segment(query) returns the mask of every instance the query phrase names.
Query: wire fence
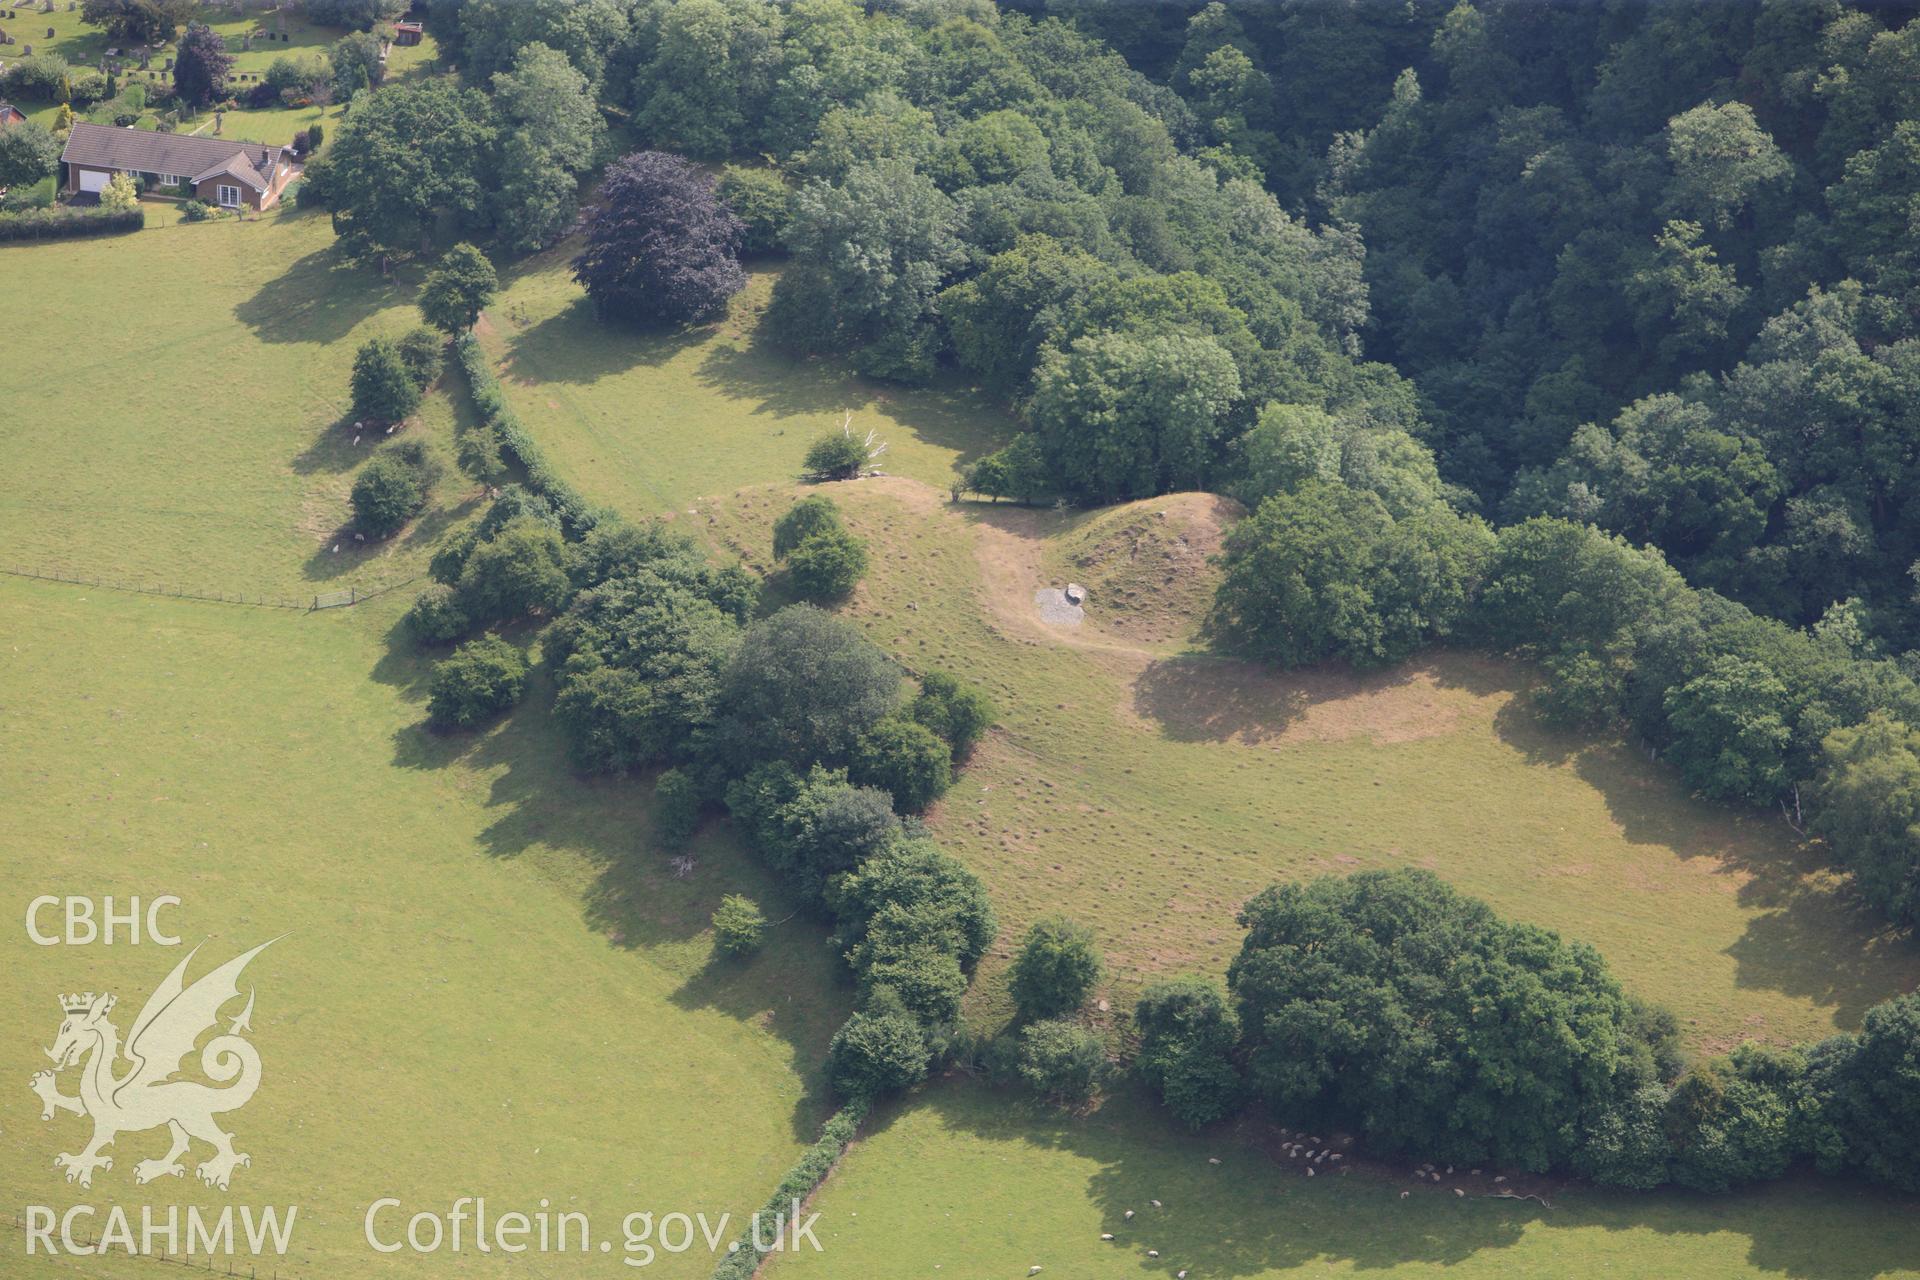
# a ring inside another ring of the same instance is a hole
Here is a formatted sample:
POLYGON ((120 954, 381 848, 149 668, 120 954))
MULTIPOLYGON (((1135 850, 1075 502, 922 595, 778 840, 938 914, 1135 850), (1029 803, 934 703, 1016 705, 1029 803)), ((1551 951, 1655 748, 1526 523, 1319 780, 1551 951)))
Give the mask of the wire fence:
MULTIPOLYGON (((292 1276, 305 1260, 280 1255, 258 1258, 227 1254, 150 1251, 142 1249, 137 1228, 131 1241, 120 1235, 102 1252, 99 1231, 75 1222, 67 1237, 73 1244, 94 1252, 68 1252, 59 1226, 54 1227, 53 1239, 61 1244, 54 1252, 35 1252, 36 1265, 98 1280, 130 1273, 126 1263, 138 1260, 203 1274, 247 1280, 281 1280, 281 1276, 292 1276)), ((24 1238, 29 1225, 17 1208, 0 1219, 0 1226, 24 1238)), ((27 1242, 22 1238, 16 1251, 24 1255, 27 1242)))
POLYGON ((38 581, 77 585, 100 589, 204 602, 301 612, 305 613, 357 605, 401 589, 421 579, 416 575, 369 590, 352 586, 295 598, 246 593, 207 592, 176 587, 168 584, 125 579, 118 580, 54 569, 33 570, 0 566, 0 575, 38 581))

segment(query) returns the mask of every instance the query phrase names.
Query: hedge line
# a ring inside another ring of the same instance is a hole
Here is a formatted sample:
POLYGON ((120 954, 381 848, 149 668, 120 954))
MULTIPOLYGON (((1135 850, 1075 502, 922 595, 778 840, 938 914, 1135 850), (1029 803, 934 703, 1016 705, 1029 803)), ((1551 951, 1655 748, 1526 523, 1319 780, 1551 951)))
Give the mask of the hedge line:
POLYGON ((503 390, 477 337, 471 331, 464 333, 453 343, 456 355, 468 381, 471 395, 483 419, 497 434, 501 444, 525 472, 527 488, 547 498, 560 515, 570 538, 577 539, 601 522, 605 515, 553 469, 535 440, 507 404, 503 390))
POLYGON ((77 209, 68 207, 30 210, 9 214, 0 214, 0 242, 93 236, 144 229, 146 212, 139 207, 131 210, 77 209))
MULTIPOLYGON (((790 1213, 795 1200, 804 1201, 824 1180, 855 1135, 869 1110, 869 1102, 855 1098, 826 1120, 820 1137, 790 1168, 761 1212, 763 1216, 782 1217, 790 1213)), ((769 1250, 758 1250, 753 1245, 750 1225, 747 1236, 731 1243, 737 1246, 722 1259, 712 1274, 712 1280, 750 1280, 769 1250)))

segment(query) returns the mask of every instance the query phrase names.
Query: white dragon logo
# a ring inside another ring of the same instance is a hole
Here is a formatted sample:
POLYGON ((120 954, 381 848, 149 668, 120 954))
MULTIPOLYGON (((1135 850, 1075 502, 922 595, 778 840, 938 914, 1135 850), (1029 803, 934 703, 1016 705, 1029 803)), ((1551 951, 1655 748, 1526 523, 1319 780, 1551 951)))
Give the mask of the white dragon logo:
POLYGON ((250 1157, 233 1149, 232 1135, 222 1130, 213 1117, 239 1109, 253 1097, 262 1077, 258 1051, 239 1034, 249 1030, 254 999, 250 988, 245 1009, 202 1049, 198 1064, 207 1077, 227 1087, 216 1088, 196 1081, 174 1079, 204 1032, 217 1026, 221 1008, 239 995, 237 980, 244 967, 276 938, 241 955, 186 986, 183 976, 198 947, 179 963, 147 1001, 134 1023, 123 1052, 133 1066, 117 1076, 114 1068, 122 1053, 118 1029, 107 1017, 117 1001, 110 993, 70 995, 60 999, 64 1018, 54 1045, 46 1051, 56 1067, 33 1075, 31 1087, 43 1102, 42 1120, 50 1120, 57 1110, 92 1117, 95 1133, 82 1153, 57 1155, 54 1167, 66 1169, 66 1180, 88 1188, 96 1169, 112 1170, 113 1160, 99 1153, 120 1134, 168 1126, 172 1146, 164 1157, 135 1164, 135 1183, 185 1174, 180 1159, 195 1138, 212 1145, 215 1154, 197 1166, 196 1175, 208 1185, 226 1190, 235 1167, 250 1164, 250 1157), (78 1098, 59 1093, 55 1074, 83 1061, 78 1098))

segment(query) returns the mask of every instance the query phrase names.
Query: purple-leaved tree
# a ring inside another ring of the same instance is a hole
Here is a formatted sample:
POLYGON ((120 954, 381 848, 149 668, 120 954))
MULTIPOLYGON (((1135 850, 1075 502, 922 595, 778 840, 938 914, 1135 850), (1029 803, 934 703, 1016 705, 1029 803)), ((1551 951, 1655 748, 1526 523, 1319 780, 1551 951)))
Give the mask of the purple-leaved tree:
POLYGON ((685 158, 648 150, 625 156, 608 167, 598 204, 586 217, 586 247, 573 261, 574 278, 584 286, 603 319, 679 323, 704 319, 723 310, 728 299, 745 285, 745 276, 737 257, 744 227, 716 196, 714 181, 685 158))

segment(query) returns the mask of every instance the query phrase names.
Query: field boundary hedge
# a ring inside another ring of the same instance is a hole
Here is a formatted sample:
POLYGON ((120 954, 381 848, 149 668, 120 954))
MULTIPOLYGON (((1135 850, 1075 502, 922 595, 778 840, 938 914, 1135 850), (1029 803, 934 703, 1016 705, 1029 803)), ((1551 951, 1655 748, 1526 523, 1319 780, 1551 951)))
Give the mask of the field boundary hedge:
POLYGON ((483 420, 498 436, 502 447, 525 472, 527 488, 547 498, 558 512, 570 535, 577 538, 601 522, 603 517, 584 495, 556 472, 533 437, 507 403, 503 389, 478 338, 469 330, 455 339, 454 351, 469 384, 470 394, 483 420))
MULTIPOLYGON (((804 1203, 828 1176, 854 1137, 869 1111, 870 1105, 866 1099, 855 1099, 844 1106, 824 1123, 820 1138, 804 1152, 784 1176, 760 1214, 781 1218, 792 1213, 794 1201, 804 1203)), ((712 1272, 712 1280, 752 1280, 763 1260, 774 1251, 755 1247, 750 1229, 747 1238, 730 1242, 729 1251, 712 1272)), ((777 1236, 770 1244, 779 1242, 783 1237, 777 1236)))

